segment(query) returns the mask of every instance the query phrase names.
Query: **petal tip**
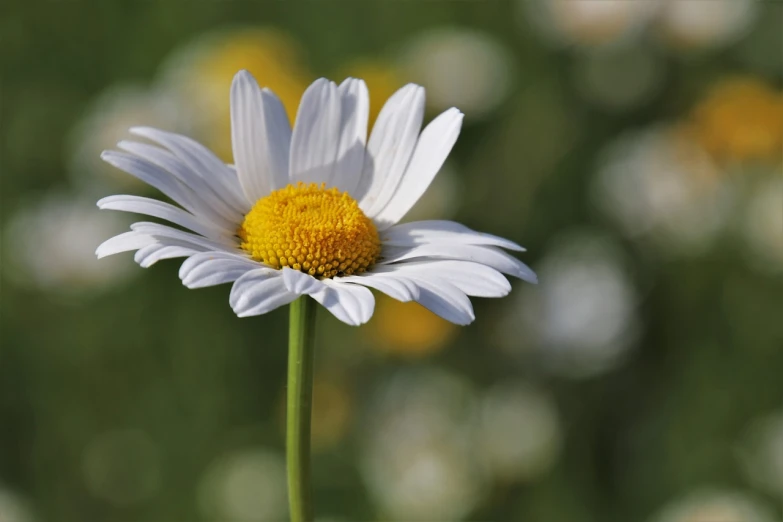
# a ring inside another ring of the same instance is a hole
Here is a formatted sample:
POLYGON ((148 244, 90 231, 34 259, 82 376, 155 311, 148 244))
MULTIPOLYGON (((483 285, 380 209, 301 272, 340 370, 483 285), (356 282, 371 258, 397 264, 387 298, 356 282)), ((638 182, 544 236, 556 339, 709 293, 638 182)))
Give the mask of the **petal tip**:
POLYGON ((141 136, 145 136, 149 131, 154 130, 150 127, 144 126, 133 126, 128 129, 128 133, 141 136))
POLYGON ((523 281, 535 285, 539 282, 537 274, 531 270, 527 270, 514 275, 523 281))
POLYGON ((130 140, 121 140, 116 144, 117 148, 124 150, 128 152, 131 152, 132 148, 139 142, 135 142, 130 140))
POLYGON ((351 91, 355 89, 360 89, 364 86, 366 87, 365 82, 361 79, 348 76, 340 83, 339 88, 345 91, 351 91))
POLYGON ((242 92, 243 89, 251 88, 253 87, 258 88, 258 84, 254 76, 246 69, 242 69, 234 75, 231 86, 231 93, 235 95, 242 92))
POLYGON ((412 82, 410 82, 406 84, 401 88, 404 89, 418 91, 423 91, 424 87, 422 85, 412 82))
POLYGON ((235 82, 239 80, 248 81, 246 80, 251 80, 255 81, 255 77, 251 74, 249 70, 245 69, 240 69, 234 76, 233 81, 235 82))
POLYGON ((335 84, 328 79, 324 77, 320 77, 312 82, 308 87, 306 91, 313 89, 323 89, 329 86, 335 84))
POLYGON ((440 116, 446 117, 453 118, 454 122, 459 124, 461 126, 463 120, 465 115, 461 110, 456 107, 451 107, 443 112, 440 116))

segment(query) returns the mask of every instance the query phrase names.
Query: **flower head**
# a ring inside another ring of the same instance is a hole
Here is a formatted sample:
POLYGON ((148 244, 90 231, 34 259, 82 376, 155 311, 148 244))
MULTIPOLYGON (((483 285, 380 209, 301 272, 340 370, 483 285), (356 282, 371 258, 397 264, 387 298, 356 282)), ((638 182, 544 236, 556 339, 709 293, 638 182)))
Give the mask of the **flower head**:
POLYGON ((425 191, 447 157, 459 134, 463 114, 450 108, 419 132, 424 114, 424 89, 414 84, 405 85, 387 100, 367 140, 369 97, 364 81, 350 78, 338 86, 323 78, 313 83, 303 94, 293 131, 281 102, 269 89, 261 89, 249 72, 239 71, 231 85, 231 126, 234 166, 225 164, 206 148, 186 137, 146 127, 133 128, 130 132, 158 143, 160 147, 126 140, 118 144, 124 152, 105 151, 102 159, 159 189, 180 206, 138 196, 110 196, 97 202, 100 208, 144 214, 169 221, 180 228, 149 222, 134 223, 130 231, 105 241, 96 252, 99 257, 136 250, 135 260, 145 268, 162 259, 185 257, 179 275, 189 289, 233 282, 229 303, 239 317, 259 315, 289 303, 301 295, 310 295, 339 319, 354 326, 370 319, 375 305, 370 287, 401 301, 416 301, 450 322, 467 325, 475 318, 468 296, 501 297, 511 290, 504 273, 535 283, 536 275, 524 264, 501 249, 523 251, 516 243, 447 221, 425 221, 397 224, 425 191))

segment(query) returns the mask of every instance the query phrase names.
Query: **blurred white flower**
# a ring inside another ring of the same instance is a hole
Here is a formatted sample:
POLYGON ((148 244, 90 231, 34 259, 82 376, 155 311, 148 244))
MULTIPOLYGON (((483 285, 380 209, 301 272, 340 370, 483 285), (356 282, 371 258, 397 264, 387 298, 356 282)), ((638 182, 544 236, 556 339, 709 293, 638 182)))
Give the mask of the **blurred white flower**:
POLYGON ((779 272, 783 270, 783 178, 776 176, 768 179, 756 186, 750 197, 741 226, 745 242, 748 248, 743 250, 747 257, 749 262, 760 269, 770 272, 779 272))
POLYGON ((707 155, 673 128, 661 126, 625 135, 608 146, 603 155, 593 187, 596 203, 608 215, 616 220, 629 236, 652 241, 674 253, 697 253, 708 247, 725 222, 730 204, 729 195, 715 166, 707 155))
POLYGON ((483 494, 484 480, 475 464, 470 446, 470 428, 475 406, 475 395, 470 385, 459 377, 439 370, 421 368, 415 371, 398 373, 390 382, 383 386, 369 409, 369 417, 364 424, 368 429, 361 462, 362 473, 370 493, 386 518, 405 521, 463 520, 477 504, 483 494))
POLYGON ((623 44, 634 41, 653 28, 657 28, 665 39, 676 46, 691 48, 713 47, 730 43, 747 33, 756 15, 758 2, 754 0, 711 0, 707 9, 704 0, 642 0, 636 1, 614 0, 518 0, 528 21, 536 26, 551 43, 562 46, 575 45, 590 47, 623 44))
POLYGON ((35 520, 27 503, 19 496, 8 490, 0 489, 0 522, 32 522, 35 520))
POLYGON ((96 247, 107 237, 126 230, 129 222, 124 216, 101 214, 92 198, 59 192, 50 194, 26 205, 10 217, 3 236, 9 275, 19 283, 47 290, 68 293, 104 290, 120 283, 134 273, 132 260, 120 258, 112 259, 108 264, 96 259, 94 253, 96 247))
POLYGON ((129 85, 118 85, 108 89, 95 99, 77 124, 70 132, 68 148, 70 155, 68 165, 69 173, 74 184, 94 197, 102 196, 111 189, 129 189, 144 186, 142 182, 131 176, 127 176, 101 159, 100 155, 105 150, 114 148, 119 141, 127 139, 128 128, 144 124, 174 132, 182 132, 187 130, 185 114, 188 113, 174 95, 162 89, 154 88, 147 89, 139 86, 129 85))
POLYGON ((658 26, 664 37, 676 44, 686 47, 702 47, 723 45, 735 41, 748 32, 756 16, 759 2, 755 0, 711 0, 706 9, 703 0, 657 0, 663 4, 657 19, 658 26))
POLYGON ((757 420, 749 426, 737 450, 740 465, 747 478, 754 484, 783 500, 783 413, 777 413, 757 420))
POLYGON ((399 58, 399 67, 402 77, 425 86, 427 93, 427 105, 437 112, 455 106, 469 115, 469 119, 479 118, 496 108, 507 97, 511 85, 514 62, 510 52, 490 35, 470 29, 445 28, 428 31, 414 37, 401 52, 399 58))
POLYGON ((490 389, 482 399, 478 432, 478 460, 492 476, 505 481, 519 479, 530 480, 548 471, 556 461, 562 445, 562 435, 558 413, 552 399, 540 391, 530 386, 514 382, 500 384, 490 389))
POLYGON ((657 8, 658 0, 641 1, 559 0, 518 0, 523 14, 551 43, 558 45, 571 45, 600 46, 634 38, 643 28, 657 8))
POLYGON ((287 508, 286 470, 283 456, 273 451, 263 448, 252 448, 223 455, 208 468, 200 483, 198 501, 200 512, 205 518, 218 520, 255 521, 278 521, 286 518, 287 508))
POLYGON ((82 463, 84 478, 87 488, 94 496, 119 506, 133 505, 146 501, 158 492, 161 482, 161 472, 157 446, 144 431, 137 430, 116 430, 101 433, 88 443, 84 451, 82 463))
POLYGON ((505 320, 503 339, 507 350, 516 351, 526 348, 517 345, 517 339, 524 338, 533 345, 530 355, 535 358, 548 373, 575 378, 590 377, 609 370, 620 362, 637 339, 639 324, 636 292, 625 267, 619 248, 607 239, 589 232, 571 232, 559 237, 538 266, 539 276, 544 283, 519 295, 520 305, 511 309, 505 320))
POLYGON ((666 506, 652 518, 650 522, 775 522, 775 518, 768 506, 760 503, 753 498, 740 492, 724 490, 704 490, 695 492, 666 506))

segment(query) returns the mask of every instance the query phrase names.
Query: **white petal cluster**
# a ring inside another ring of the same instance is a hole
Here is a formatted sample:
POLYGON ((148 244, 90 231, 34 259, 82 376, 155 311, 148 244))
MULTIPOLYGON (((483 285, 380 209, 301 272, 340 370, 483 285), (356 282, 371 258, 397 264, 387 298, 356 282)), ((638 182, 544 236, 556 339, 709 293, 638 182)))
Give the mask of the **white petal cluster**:
POLYGON ((369 496, 387 520, 424 521, 457 521, 466 519, 486 494, 487 478, 477 462, 471 427, 477 407, 475 390, 462 376, 440 369, 422 367, 415 370, 398 372, 380 386, 368 409, 360 467, 369 496))

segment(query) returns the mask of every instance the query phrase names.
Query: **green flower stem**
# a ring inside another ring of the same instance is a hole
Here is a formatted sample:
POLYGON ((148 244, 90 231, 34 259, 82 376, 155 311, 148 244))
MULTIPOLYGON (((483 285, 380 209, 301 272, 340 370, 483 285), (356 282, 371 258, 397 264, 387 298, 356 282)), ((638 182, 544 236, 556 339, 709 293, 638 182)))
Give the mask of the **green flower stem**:
POLYGON ((313 512, 311 494, 310 449, 311 417, 314 353, 314 329, 317 303, 308 296, 301 296, 290 304, 289 321, 289 349, 287 395, 287 418, 286 441, 287 476, 290 513, 290 522, 313 522, 313 512))

